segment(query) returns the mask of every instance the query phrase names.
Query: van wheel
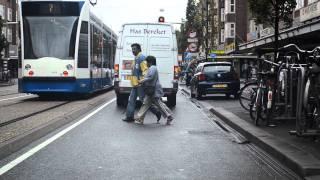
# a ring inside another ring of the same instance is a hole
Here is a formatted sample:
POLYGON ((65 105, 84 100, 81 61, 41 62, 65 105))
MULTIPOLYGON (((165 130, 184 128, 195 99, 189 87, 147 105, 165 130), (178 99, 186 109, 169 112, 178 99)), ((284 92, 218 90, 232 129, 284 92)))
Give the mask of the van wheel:
POLYGON ((173 107, 176 106, 176 94, 171 94, 173 95, 169 95, 167 98, 167 104, 169 107, 173 107))
POLYGON ((117 105, 120 106, 126 106, 128 100, 126 95, 121 94, 117 94, 117 98, 116 102, 117 100, 117 105))

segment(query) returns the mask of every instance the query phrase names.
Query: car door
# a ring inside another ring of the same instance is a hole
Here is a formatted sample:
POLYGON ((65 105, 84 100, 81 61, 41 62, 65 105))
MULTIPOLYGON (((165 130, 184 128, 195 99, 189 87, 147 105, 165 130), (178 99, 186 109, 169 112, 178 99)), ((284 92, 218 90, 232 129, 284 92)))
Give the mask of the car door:
POLYGON ((201 72, 203 66, 202 65, 198 65, 196 69, 192 78, 191 79, 190 84, 190 88, 191 90, 195 90, 197 88, 198 84, 198 77, 201 72))

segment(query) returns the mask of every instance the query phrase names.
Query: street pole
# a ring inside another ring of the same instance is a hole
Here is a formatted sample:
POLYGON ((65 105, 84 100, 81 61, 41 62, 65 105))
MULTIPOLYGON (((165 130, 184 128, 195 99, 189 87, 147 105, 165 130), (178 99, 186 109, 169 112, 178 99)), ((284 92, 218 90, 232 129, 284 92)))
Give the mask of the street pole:
POLYGON ((209 3, 208 1, 210 0, 206 0, 206 36, 205 40, 206 46, 205 51, 206 61, 208 61, 208 56, 209 46, 208 48, 209 44, 208 42, 209 36, 209 28, 208 30, 209 26, 209 3))

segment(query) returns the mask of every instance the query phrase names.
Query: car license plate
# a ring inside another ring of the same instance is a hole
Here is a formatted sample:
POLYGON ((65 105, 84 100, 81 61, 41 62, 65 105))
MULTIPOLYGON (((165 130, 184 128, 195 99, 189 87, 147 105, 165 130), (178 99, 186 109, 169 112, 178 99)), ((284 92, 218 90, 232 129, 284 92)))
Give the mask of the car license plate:
POLYGON ((211 86, 214 88, 226 88, 227 86, 227 84, 215 84, 211 86))

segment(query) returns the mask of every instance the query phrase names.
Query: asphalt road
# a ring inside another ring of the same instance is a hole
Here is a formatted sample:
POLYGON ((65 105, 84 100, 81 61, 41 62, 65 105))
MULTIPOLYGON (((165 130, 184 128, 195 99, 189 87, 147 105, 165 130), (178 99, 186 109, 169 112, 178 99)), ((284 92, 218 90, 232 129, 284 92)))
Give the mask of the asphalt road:
POLYGON ((61 129, 16 153, 0 162, 0 172, 4 171, 4 166, 14 159, 28 156, 24 153, 29 151, 30 157, 18 163, 12 163, 12 169, 1 175, 0 179, 19 179, 23 180, 52 179, 217 179, 221 180, 244 179, 257 179, 261 180, 280 179, 292 179, 293 177, 287 174, 285 169, 273 165, 266 155, 262 156, 263 152, 250 144, 238 144, 234 139, 233 135, 225 131, 219 126, 202 110, 181 93, 178 93, 177 107, 173 109, 175 119, 172 125, 166 127, 164 119, 158 125, 154 116, 149 113, 146 117, 144 125, 124 122, 120 120, 124 115, 125 109, 117 107, 115 101, 111 102, 91 117, 51 143, 37 151, 33 148, 62 131, 61 129))

